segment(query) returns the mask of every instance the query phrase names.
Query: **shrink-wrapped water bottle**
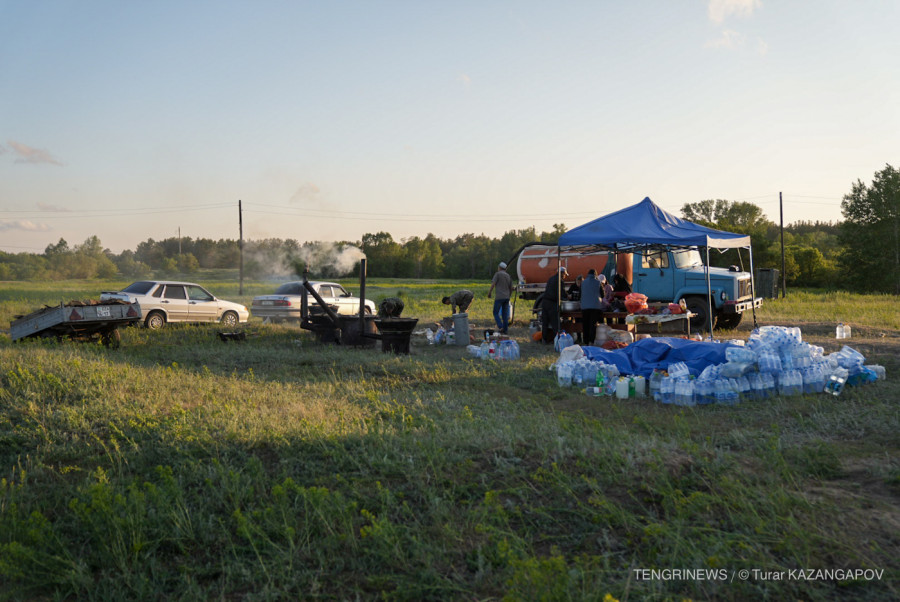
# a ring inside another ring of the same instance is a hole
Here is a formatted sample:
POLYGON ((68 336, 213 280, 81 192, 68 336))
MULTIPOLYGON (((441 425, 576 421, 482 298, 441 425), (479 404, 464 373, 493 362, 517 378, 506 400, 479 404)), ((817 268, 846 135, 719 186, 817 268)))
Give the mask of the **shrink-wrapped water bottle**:
POLYGON ((750 401, 752 398, 752 392, 749 381, 746 376, 742 376, 736 379, 739 390, 738 392, 740 401, 750 401))
MULTIPOLYGON (((557 365, 556 369, 558 386, 562 387, 568 387, 572 385, 573 367, 573 362, 564 362, 557 365)), ((485 353, 485 348, 483 344, 480 352, 485 353)))
POLYGON ((662 403, 667 404, 673 404, 675 392, 675 381, 671 376, 667 375, 662 378, 660 382, 660 394, 662 403))
POLYGON ((751 349, 744 347, 731 346, 726 349, 726 358, 728 362, 739 363, 748 363, 753 364, 757 362, 757 354, 751 349))
POLYGON ((764 391, 765 385, 763 377, 760 373, 752 373, 747 377, 751 388, 752 398, 755 400, 761 400, 765 398, 765 394, 764 391))
POLYGON ((728 393, 730 389, 725 379, 717 379, 714 383, 716 403, 724 405, 728 405, 729 399, 728 393))
POLYGON ((848 375, 848 370, 844 368, 839 367, 831 374, 824 388, 825 392, 837 396, 842 392, 848 375))
POLYGON ((684 362, 676 362, 669 365, 668 369, 668 373, 671 377, 676 379, 681 378, 685 378, 689 376, 689 370, 687 366, 684 362))
POLYGON ((876 376, 877 380, 884 380, 886 377, 886 372, 884 367, 880 365, 867 365, 866 367, 870 368, 874 372, 876 376))
POLYGON ((675 404, 681 406, 691 406, 695 405, 693 397, 693 385, 690 380, 682 379, 675 382, 675 404))

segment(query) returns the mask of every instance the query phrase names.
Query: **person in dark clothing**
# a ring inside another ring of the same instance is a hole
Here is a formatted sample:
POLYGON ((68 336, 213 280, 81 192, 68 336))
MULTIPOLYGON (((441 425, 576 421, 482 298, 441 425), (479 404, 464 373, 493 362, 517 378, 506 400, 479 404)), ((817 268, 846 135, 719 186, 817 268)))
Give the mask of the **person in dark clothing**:
POLYGON ((548 279, 541 303, 541 329, 543 342, 553 344, 555 335, 559 332, 559 316, 560 284, 560 277, 564 280, 568 273, 565 267, 561 267, 558 272, 548 279))
POLYGON ((583 278, 580 274, 576 278, 575 282, 571 284, 567 290, 567 298, 570 300, 576 301, 580 300, 581 296, 581 287, 583 282, 583 278))
POLYGON ((442 304, 451 305, 452 313, 463 313, 467 311, 474 298, 474 294, 468 290, 464 289, 456 292, 449 296, 442 297, 442 304))
POLYGON ((400 299, 396 297, 388 297, 380 303, 378 314, 379 317, 399 317, 401 314, 405 306, 404 302, 400 299))
POLYGON ((631 293, 632 289, 630 285, 623 275, 619 274, 614 275, 613 287, 613 291, 618 292, 631 293))
POLYGON ((584 344, 588 346, 592 346, 595 339, 597 323, 601 320, 602 316, 601 282, 596 276, 596 272, 593 268, 588 271, 587 278, 584 279, 581 288, 581 297, 582 325, 584 344))

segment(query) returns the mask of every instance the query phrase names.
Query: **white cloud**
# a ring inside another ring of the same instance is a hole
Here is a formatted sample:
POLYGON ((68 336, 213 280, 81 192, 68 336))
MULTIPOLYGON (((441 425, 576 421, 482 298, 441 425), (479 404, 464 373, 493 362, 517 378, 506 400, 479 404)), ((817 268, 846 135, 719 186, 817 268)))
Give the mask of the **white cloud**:
POLYGON ((457 77, 457 81, 462 83, 463 87, 468 88, 470 87, 472 82, 471 77, 464 73, 462 73, 457 77))
POLYGON ((761 0, 709 0, 708 7, 708 13, 709 19, 715 23, 720 24, 724 22, 726 18, 733 15, 738 17, 745 18, 750 17, 755 9, 762 5, 761 0))
POLYGON ((756 47, 757 53, 762 56, 767 54, 768 50, 768 45, 765 41, 758 37, 756 47))
POLYGON ((737 31, 731 30, 723 30, 719 38, 707 42, 704 46, 708 48, 720 48, 733 49, 744 45, 745 41, 745 36, 737 31))
POLYGON ((30 147, 24 144, 10 140, 8 143, 16 157, 15 163, 33 163, 38 164, 43 163, 57 165, 63 165, 59 160, 54 157, 47 151, 30 147))
POLYGON ((35 223, 28 220, 21 220, 9 221, 5 220, 0 222, 0 231, 14 230, 31 231, 49 231, 50 227, 46 224, 40 223, 35 223))

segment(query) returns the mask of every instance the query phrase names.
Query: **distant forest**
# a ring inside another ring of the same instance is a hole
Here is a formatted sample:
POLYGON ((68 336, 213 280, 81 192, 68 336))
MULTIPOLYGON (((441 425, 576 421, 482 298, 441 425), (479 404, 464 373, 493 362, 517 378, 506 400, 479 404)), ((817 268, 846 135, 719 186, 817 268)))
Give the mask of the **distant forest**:
MULTIPOLYGON (((372 277, 436 279, 490 279, 499 261, 509 261, 518 249, 530 242, 554 243, 568 227, 556 223, 551 231, 538 232, 533 228, 508 231, 498 238, 468 233, 445 239, 432 235, 395 240, 388 232, 367 233, 358 241, 323 242, 288 239, 244 240, 243 265, 245 277, 253 279, 296 279, 307 265, 313 278, 333 278, 358 274, 358 259, 364 254, 368 260, 367 274, 372 277)), ((135 249, 116 254, 105 248, 96 235, 79 244, 71 245, 64 239, 47 246, 43 253, 0 253, 0 280, 37 280, 141 278, 188 276, 202 269, 237 269, 241 261, 240 242, 234 239, 172 238, 140 242, 135 249)), ((834 286, 839 277, 840 223, 822 222, 798 222, 785 227, 784 234, 786 276, 789 284, 807 286, 834 286)), ((722 201, 705 201, 684 206, 681 214, 687 219, 729 231, 750 234, 752 238, 754 268, 781 268, 781 233, 777 225, 762 218, 762 211, 753 204, 722 201)), ((712 255, 713 265, 737 265, 749 270, 749 257, 745 249, 739 256, 733 251, 712 255)))

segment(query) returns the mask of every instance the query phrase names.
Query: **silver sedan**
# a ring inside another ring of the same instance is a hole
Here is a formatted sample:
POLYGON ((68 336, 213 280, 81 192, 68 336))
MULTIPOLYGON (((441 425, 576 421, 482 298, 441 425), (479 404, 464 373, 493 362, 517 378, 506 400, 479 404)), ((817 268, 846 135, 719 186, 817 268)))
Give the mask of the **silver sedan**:
MULTIPOLYGON (((273 294, 254 297, 251 307, 253 316, 273 321, 290 320, 301 320, 301 312, 302 296, 304 288, 302 281, 292 281, 280 285, 273 294)), ((339 315, 358 315, 360 299, 352 295, 338 283, 330 282, 310 281, 309 283, 326 304, 339 315)), ((311 294, 308 299, 310 313, 316 313, 322 311, 311 294)), ((366 299, 364 303, 364 313, 375 314, 375 305, 373 301, 366 299)))
POLYGON ((101 292, 101 300, 117 299, 133 303, 139 303, 143 313, 145 326, 152 329, 159 329, 169 322, 219 322, 228 327, 249 321, 249 310, 243 305, 219 299, 198 284, 185 282, 169 281, 138 281, 119 291, 101 292))

